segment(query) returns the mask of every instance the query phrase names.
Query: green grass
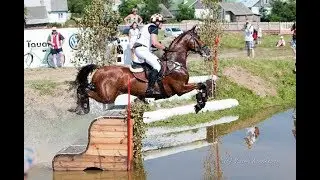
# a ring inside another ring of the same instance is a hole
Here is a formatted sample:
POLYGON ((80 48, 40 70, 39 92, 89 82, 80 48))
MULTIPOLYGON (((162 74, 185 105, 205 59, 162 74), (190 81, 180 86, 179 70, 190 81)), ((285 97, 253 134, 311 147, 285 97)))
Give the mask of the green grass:
MULTIPOLYGON (((243 49, 244 47, 244 33, 240 32, 227 32, 229 33, 224 33, 220 41, 221 45, 220 47, 223 49, 243 49)), ((259 45, 257 46, 265 48, 270 48, 275 47, 275 46, 278 41, 280 37, 280 35, 268 34, 263 34, 261 42, 263 42, 259 45)), ((283 35, 283 36, 289 48, 289 43, 291 39, 291 35, 283 35)))
MULTIPOLYGON (((292 72, 295 63, 291 60, 261 60, 257 61, 248 59, 239 59, 231 61, 220 61, 219 74, 217 75, 221 78, 217 81, 217 95, 216 99, 222 99, 233 98, 239 100, 239 106, 230 109, 218 111, 196 114, 192 113, 192 114, 181 115, 172 117, 164 121, 155 122, 150 124, 150 126, 170 126, 193 125, 210 121, 220 118, 227 115, 239 115, 241 120, 252 116, 258 112, 269 107, 278 106, 280 109, 293 107, 295 106, 296 88, 295 76, 292 72), (270 83, 277 89, 277 96, 272 96, 260 97, 247 88, 243 87, 223 76, 221 73, 225 67, 239 66, 245 69, 254 75, 258 76, 270 83)), ((200 61, 194 61, 189 64, 189 70, 191 75, 204 75, 209 74, 202 69, 206 66, 212 67, 200 61)), ((164 102, 171 106, 183 105, 189 102, 194 104, 196 100, 185 100, 180 103, 178 102, 164 102)))
POLYGON ((57 88, 59 84, 58 83, 51 80, 32 80, 34 81, 30 81, 26 82, 27 86, 38 91, 40 95, 54 95, 54 92, 57 88))

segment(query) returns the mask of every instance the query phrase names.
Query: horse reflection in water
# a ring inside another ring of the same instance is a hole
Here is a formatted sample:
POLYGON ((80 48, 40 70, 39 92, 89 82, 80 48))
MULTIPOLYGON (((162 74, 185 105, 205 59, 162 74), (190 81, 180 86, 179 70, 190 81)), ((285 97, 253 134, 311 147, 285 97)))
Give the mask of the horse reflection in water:
POLYGON ((294 125, 294 129, 292 129, 292 132, 295 138, 296 138, 296 109, 294 109, 293 118, 294 122, 293 120, 294 125))
POLYGON ((249 150, 250 149, 251 149, 253 145, 257 140, 257 139, 259 136, 260 135, 260 131, 258 127, 250 127, 245 130, 247 130, 245 139, 245 143, 247 144, 249 150))

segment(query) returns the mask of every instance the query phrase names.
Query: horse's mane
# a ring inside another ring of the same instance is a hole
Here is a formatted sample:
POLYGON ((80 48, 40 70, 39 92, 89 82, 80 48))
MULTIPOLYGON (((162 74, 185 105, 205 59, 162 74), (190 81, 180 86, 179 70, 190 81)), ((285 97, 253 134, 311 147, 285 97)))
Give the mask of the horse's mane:
POLYGON ((183 37, 191 31, 193 29, 189 29, 189 30, 184 32, 175 38, 174 38, 172 42, 170 43, 169 48, 171 48, 171 46, 177 42, 183 37))

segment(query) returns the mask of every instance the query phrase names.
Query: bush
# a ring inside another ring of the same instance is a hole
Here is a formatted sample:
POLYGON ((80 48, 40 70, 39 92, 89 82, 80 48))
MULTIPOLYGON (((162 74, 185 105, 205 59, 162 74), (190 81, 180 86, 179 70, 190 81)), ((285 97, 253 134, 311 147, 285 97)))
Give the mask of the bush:
POLYGON ((75 58, 72 62, 77 66, 81 65, 85 63, 93 63, 99 65, 108 65, 112 64, 116 62, 116 58, 114 48, 116 48, 112 46, 108 46, 108 39, 117 35, 118 31, 117 27, 120 21, 120 17, 118 13, 112 10, 111 3, 108 1, 100 0, 92 0, 91 4, 86 7, 82 17, 79 22, 80 31, 79 35, 78 50, 75 54, 75 58))

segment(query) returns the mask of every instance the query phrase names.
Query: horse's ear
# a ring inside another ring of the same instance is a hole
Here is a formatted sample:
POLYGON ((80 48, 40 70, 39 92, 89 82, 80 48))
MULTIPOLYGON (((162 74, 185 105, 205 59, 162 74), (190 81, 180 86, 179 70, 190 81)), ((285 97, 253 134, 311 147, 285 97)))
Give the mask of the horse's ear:
POLYGON ((192 29, 192 31, 196 34, 199 32, 200 28, 200 26, 199 25, 195 25, 192 29))

